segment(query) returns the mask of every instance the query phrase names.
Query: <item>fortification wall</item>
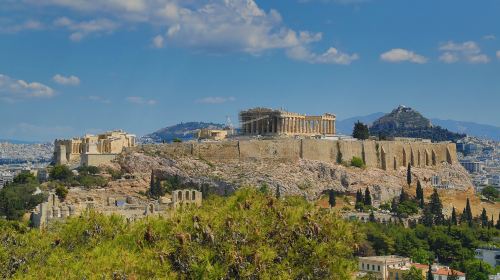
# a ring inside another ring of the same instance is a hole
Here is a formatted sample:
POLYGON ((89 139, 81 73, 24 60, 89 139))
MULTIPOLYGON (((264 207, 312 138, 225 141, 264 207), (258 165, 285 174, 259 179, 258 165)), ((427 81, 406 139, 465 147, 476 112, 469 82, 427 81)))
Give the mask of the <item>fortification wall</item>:
POLYGON ((455 143, 434 143, 391 141, 339 141, 312 139, 278 139, 276 140, 250 140, 215 142, 189 143, 183 143, 155 145, 154 149, 163 154, 182 156, 183 155, 190 155, 209 160, 219 161, 240 160, 262 160, 295 161, 302 159, 318 160, 328 162, 349 162, 354 157, 362 158, 367 166, 391 170, 410 164, 417 167, 434 166, 442 162, 447 162, 451 164, 458 164, 455 143))

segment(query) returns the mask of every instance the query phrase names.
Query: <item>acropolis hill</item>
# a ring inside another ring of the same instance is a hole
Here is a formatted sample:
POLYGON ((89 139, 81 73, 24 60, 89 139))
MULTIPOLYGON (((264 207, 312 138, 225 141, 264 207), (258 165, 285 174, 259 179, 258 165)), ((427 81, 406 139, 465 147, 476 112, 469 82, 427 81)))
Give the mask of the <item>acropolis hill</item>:
POLYGON ((314 116, 264 108, 256 108, 240 112, 240 132, 234 134, 229 130, 207 130, 202 133, 208 140, 179 143, 143 145, 128 148, 118 157, 117 162, 121 169, 128 173, 141 174, 146 182, 152 172, 162 181, 174 177, 180 180, 183 184, 197 188, 207 186, 220 193, 229 192, 242 186, 267 186, 271 189, 279 187, 284 194, 302 195, 312 199, 317 198, 324 190, 333 189, 342 192, 354 193, 361 188, 369 187, 376 201, 384 202, 399 194, 402 187, 406 187, 406 166, 411 165, 415 183, 420 180, 426 191, 430 192, 434 187, 462 192, 467 191, 472 192, 472 185, 463 167, 458 163, 455 144, 448 142, 433 143, 415 139, 403 139, 396 141, 386 141, 343 139, 335 135, 335 115, 330 113, 314 116), (365 164, 364 168, 350 167, 353 156, 362 159, 365 164))

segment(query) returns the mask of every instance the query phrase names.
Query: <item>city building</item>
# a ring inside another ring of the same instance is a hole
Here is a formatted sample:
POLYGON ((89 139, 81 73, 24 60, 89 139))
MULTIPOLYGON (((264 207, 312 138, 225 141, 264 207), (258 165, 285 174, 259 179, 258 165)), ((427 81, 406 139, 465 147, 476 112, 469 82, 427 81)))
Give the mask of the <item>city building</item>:
POLYGON ((336 118, 334 114, 326 113, 320 116, 310 116, 303 114, 295 113, 282 110, 277 110, 266 108, 254 108, 245 111, 241 111, 239 115, 242 135, 261 135, 284 136, 333 136, 335 133, 335 122, 336 118))
MULTIPOLYGON (((402 280, 403 274, 411 269, 412 266, 420 270, 425 280, 429 269, 428 265, 421 264, 417 263, 406 263, 402 265, 397 264, 395 265, 390 265, 388 268, 388 272, 389 276, 385 279, 390 280, 402 280)), ((450 276, 454 276, 458 277, 458 280, 465 280, 466 278, 465 273, 452 269, 446 266, 442 266, 437 264, 431 265, 431 272, 433 276, 433 280, 448 280, 450 276)))
POLYGON ((117 130, 95 135, 86 135, 80 138, 76 138, 64 140, 55 140, 54 146, 54 158, 56 164, 77 165, 99 165, 113 160, 117 154, 121 153, 124 148, 136 146, 136 136, 132 134, 129 134, 121 130, 117 130))
POLYGON ((491 248, 484 247, 482 248, 477 248, 475 251, 475 258, 483 261, 489 264, 493 267, 500 265, 500 248, 491 247, 491 248))
POLYGON ((378 279, 382 279, 384 280, 388 278, 389 274, 389 269, 388 271, 389 266, 402 266, 410 262, 409 258, 393 255, 386 256, 380 256, 360 257, 358 267, 360 274, 365 274, 370 273, 375 275, 378 279))
POLYGON ((461 160, 460 161, 461 164, 468 172, 473 173, 478 173, 482 171, 483 167, 483 163, 479 162, 479 161, 461 160))
POLYGON ((198 131, 198 135, 197 136, 199 140, 213 140, 218 141, 226 139, 231 133, 232 135, 232 130, 230 129, 217 129, 203 128, 198 131))

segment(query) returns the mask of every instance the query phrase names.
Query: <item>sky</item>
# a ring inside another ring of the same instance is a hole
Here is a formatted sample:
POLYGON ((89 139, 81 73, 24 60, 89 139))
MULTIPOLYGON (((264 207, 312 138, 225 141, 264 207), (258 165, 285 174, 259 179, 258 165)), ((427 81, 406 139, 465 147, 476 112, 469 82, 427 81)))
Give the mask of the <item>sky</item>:
POLYGON ((500 126, 500 0, 469 1, 463 0, 219 0, 1 0, 0 5, 0 138, 34 141, 50 141, 114 129, 122 129, 140 136, 166 126, 189 121, 207 121, 225 123, 228 115, 236 125, 239 110, 258 106, 284 109, 311 115, 329 112, 341 119, 378 112, 388 112, 401 104, 415 108, 427 117, 474 122, 500 126))

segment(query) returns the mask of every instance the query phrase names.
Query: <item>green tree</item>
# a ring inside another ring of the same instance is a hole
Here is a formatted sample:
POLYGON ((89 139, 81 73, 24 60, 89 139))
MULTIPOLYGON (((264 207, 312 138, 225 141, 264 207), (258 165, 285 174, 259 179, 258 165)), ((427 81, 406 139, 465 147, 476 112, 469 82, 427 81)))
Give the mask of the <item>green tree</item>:
POLYGON ((364 197, 362 192, 359 188, 356 194, 355 208, 358 210, 362 210, 364 207, 364 197))
POLYGON ((411 266, 411 268, 407 271, 403 272, 401 280, 425 280, 421 270, 416 268, 415 266, 411 266))
POLYGON ((399 203, 405 202, 405 201, 409 200, 409 196, 404 189, 403 187, 401 190, 401 192, 399 198, 399 203))
POLYGON ((367 187, 366 186, 364 197, 364 205, 367 206, 372 206, 372 200, 369 188, 367 187))
POLYGON ((469 198, 467 198, 466 206, 463 211, 461 218, 461 223, 468 223, 469 227, 470 226, 472 225, 473 217, 471 208, 469 198))
POLYGON ((416 198, 419 204, 419 207, 423 209, 424 205, 424 196, 423 189, 421 185, 420 180, 417 181, 416 194, 416 198))
POLYGON ((364 140, 368 139, 370 135, 369 134, 369 130, 368 126, 362 123, 358 120, 355 124, 353 130, 353 132, 352 136, 357 139, 364 140))
POLYGON ((458 225, 458 219, 457 221, 456 211, 454 207, 453 206, 450 220, 450 224, 456 226, 458 225))
POLYGON ((154 197, 152 198, 158 199, 166 194, 166 190, 162 184, 161 180, 158 180, 155 176, 153 172, 151 174, 151 179, 149 192, 149 196, 154 197))
POLYGON ((494 201, 498 199, 499 197, 499 192, 495 187, 491 186, 487 186, 482 189, 481 194, 490 200, 494 201))
POLYGON ((426 226, 427 227, 432 227, 434 223, 434 217, 432 213, 430 205, 426 205, 423 210, 422 219, 422 224, 426 226))
POLYGON ((73 178, 73 172, 65 165, 55 165, 51 170, 49 174, 51 179, 63 181, 67 181, 73 178))
POLYGON ((39 186, 39 183, 35 177, 30 174, 22 173, 14 178, 13 182, 5 185, 0 191, 0 217, 3 216, 10 220, 18 220, 28 211, 32 210, 37 205, 41 203, 46 197, 42 194, 34 194, 39 186))
POLYGON ((410 186, 412 182, 412 178, 411 165, 412 164, 408 163, 407 172, 407 182, 408 186, 410 186))
POLYGON ((482 227, 487 227, 489 222, 488 219, 487 213, 485 208, 483 208, 480 217, 482 227))
POLYGON ((467 275, 467 280, 488 280, 488 275, 493 273, 493 269, 491 268, 489 264, 483 262, 483 261, 475 259, 470 259, 465 262, 463 266, 465 271, 467 275))
POLYGON ((329 196, 329 204, 331 208, 332 206, 332 208, 336 206, 336 201, 335 192, 333 190, 329 190, 328 192, 329 196))
POLYGON ((175 138, 171 141, 174 143, 181 143, 182 141, 183 140, 179 138, 175 138))
POLYGON ((369 217, 369 221, 372 222, 376 222, 375 215, 374 217, 374 213, 375 212, 371 211, 369 217))
POLYGON ((427 277, 426 275, 426 280, 434 280, 434 277, 433 277, 431 264, 428 265, 427 277))
POLYGON ((276 197, 278 199, 282 198, 281 197, 281 192, 279 184, 276 188, 275 198, 276 197))
POLYGON ((430 210, 433 216, 434 220, 434 224, 439 225, 443 225, 444 223, 444 216, 442 212, 443 207, 439 195, 436 188, 435 190, 434 188, 433 194, 431 195, 429 204, 430 206, 430 210))

